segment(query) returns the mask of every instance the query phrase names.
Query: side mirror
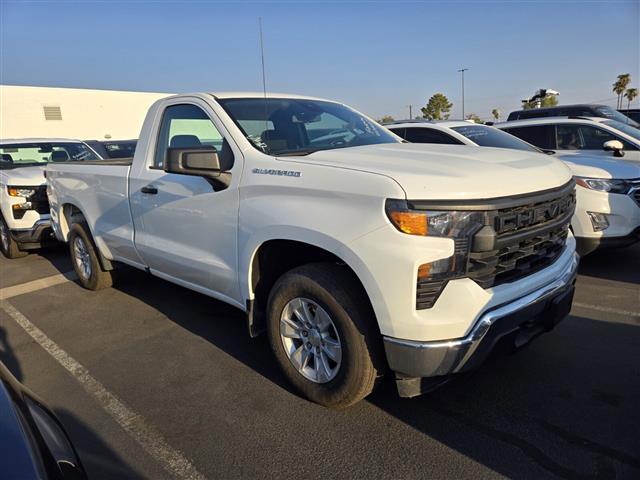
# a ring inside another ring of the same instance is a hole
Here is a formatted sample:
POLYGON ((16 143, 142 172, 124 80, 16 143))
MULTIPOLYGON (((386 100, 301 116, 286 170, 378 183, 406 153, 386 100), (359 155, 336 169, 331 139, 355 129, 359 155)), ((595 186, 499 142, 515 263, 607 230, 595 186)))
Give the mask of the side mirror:
POLYGON ((213 147, 207 146, 203 147, 179 148, 168 148, 164 166, 164 172, 171 173, 210 177, 219 177, 221 173, 220 161, 217 150, 213 147))
POLYGON ((613 151, 615 157, 624 157, 624 146, 622 142, 618 140, 609 140, 603 144, 603 151, 613 151))

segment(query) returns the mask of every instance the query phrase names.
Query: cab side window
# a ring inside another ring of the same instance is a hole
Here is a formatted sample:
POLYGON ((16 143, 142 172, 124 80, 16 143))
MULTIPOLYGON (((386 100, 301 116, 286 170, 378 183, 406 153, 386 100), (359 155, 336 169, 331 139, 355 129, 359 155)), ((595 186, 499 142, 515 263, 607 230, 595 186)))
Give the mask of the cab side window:
POLYGON ((503 130, 531 144, 543 149, 556 149, 555 134, 555 129, 553 125, 538 125, 534 126, 530 126, 509 128, 503 130))
POLYGON ((180 104, 167 107, 164 112, 158 136, 154 160, 154 167, 162 169, 166 158, 168 148, 187 148, 214 147, 217 151, 224 171, 230 169, 233 164, 233 154, 227 142, 204 111, 200 107, 190 104, 180 104))
POLYGON ((635 149, 633 146, 609 132, 605 130, 591 125, 569 124, 561 124, 557 126, 557 135, 558 149, 569 150, 602 150, 605 142, 612 140, 620 140, 623 144, 625 149, 635 149))

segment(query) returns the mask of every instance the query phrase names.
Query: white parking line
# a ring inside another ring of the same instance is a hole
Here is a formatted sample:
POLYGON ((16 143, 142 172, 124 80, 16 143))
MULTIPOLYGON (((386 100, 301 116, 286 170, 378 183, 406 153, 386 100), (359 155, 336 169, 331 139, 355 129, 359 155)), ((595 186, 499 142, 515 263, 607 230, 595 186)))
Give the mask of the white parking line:
POLYGON ((5 300, 23 294, 29 293, 73 280, 77 278, 76 274, 72 271, 59 274, 28 282, 13 286, 2 288, 0 290, 0 300, 5 300))
POLYGON ((125 405, 120 399, 110 392, 97 380, 78 362, 52 340, 12 305, 7 300, 0 300, 0 307, 14 320, 46 351, 79 382, 82 386, 115 421, 150 455, 169 473, 179 479, 194 479, 199 480, 205 478, 189 461, 183 454, 169 445, 160 434, 145 422, 144 418, 125 405))
POLYGON ((617 314, 623 316, 636 317, 640 317, 640 311, 632 311, 594 305, 581 303, 577 302, 573 302, 573 306, 576 307, 593 310, 609 313, 617 314))

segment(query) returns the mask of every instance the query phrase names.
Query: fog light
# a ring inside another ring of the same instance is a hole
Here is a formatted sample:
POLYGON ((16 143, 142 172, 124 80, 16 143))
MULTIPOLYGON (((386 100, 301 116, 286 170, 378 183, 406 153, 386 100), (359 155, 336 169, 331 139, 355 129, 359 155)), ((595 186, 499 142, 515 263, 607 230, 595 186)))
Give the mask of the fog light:
POLYGON ((608 215, 602 213, 592 212, 587 212, 591 220, 592 226, 594 231, 601 231, 606 230, 609 226, 608 215))

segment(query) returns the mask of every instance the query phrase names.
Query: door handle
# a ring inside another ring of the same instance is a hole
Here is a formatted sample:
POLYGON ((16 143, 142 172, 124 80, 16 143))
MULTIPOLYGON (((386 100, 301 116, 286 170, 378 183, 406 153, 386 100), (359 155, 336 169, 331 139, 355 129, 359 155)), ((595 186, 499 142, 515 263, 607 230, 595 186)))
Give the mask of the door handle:
POLYGON ((141 188, 141 192, 145 194, 157 194, 158 192, 158 188, 152 185, 148 185, 141 188))

